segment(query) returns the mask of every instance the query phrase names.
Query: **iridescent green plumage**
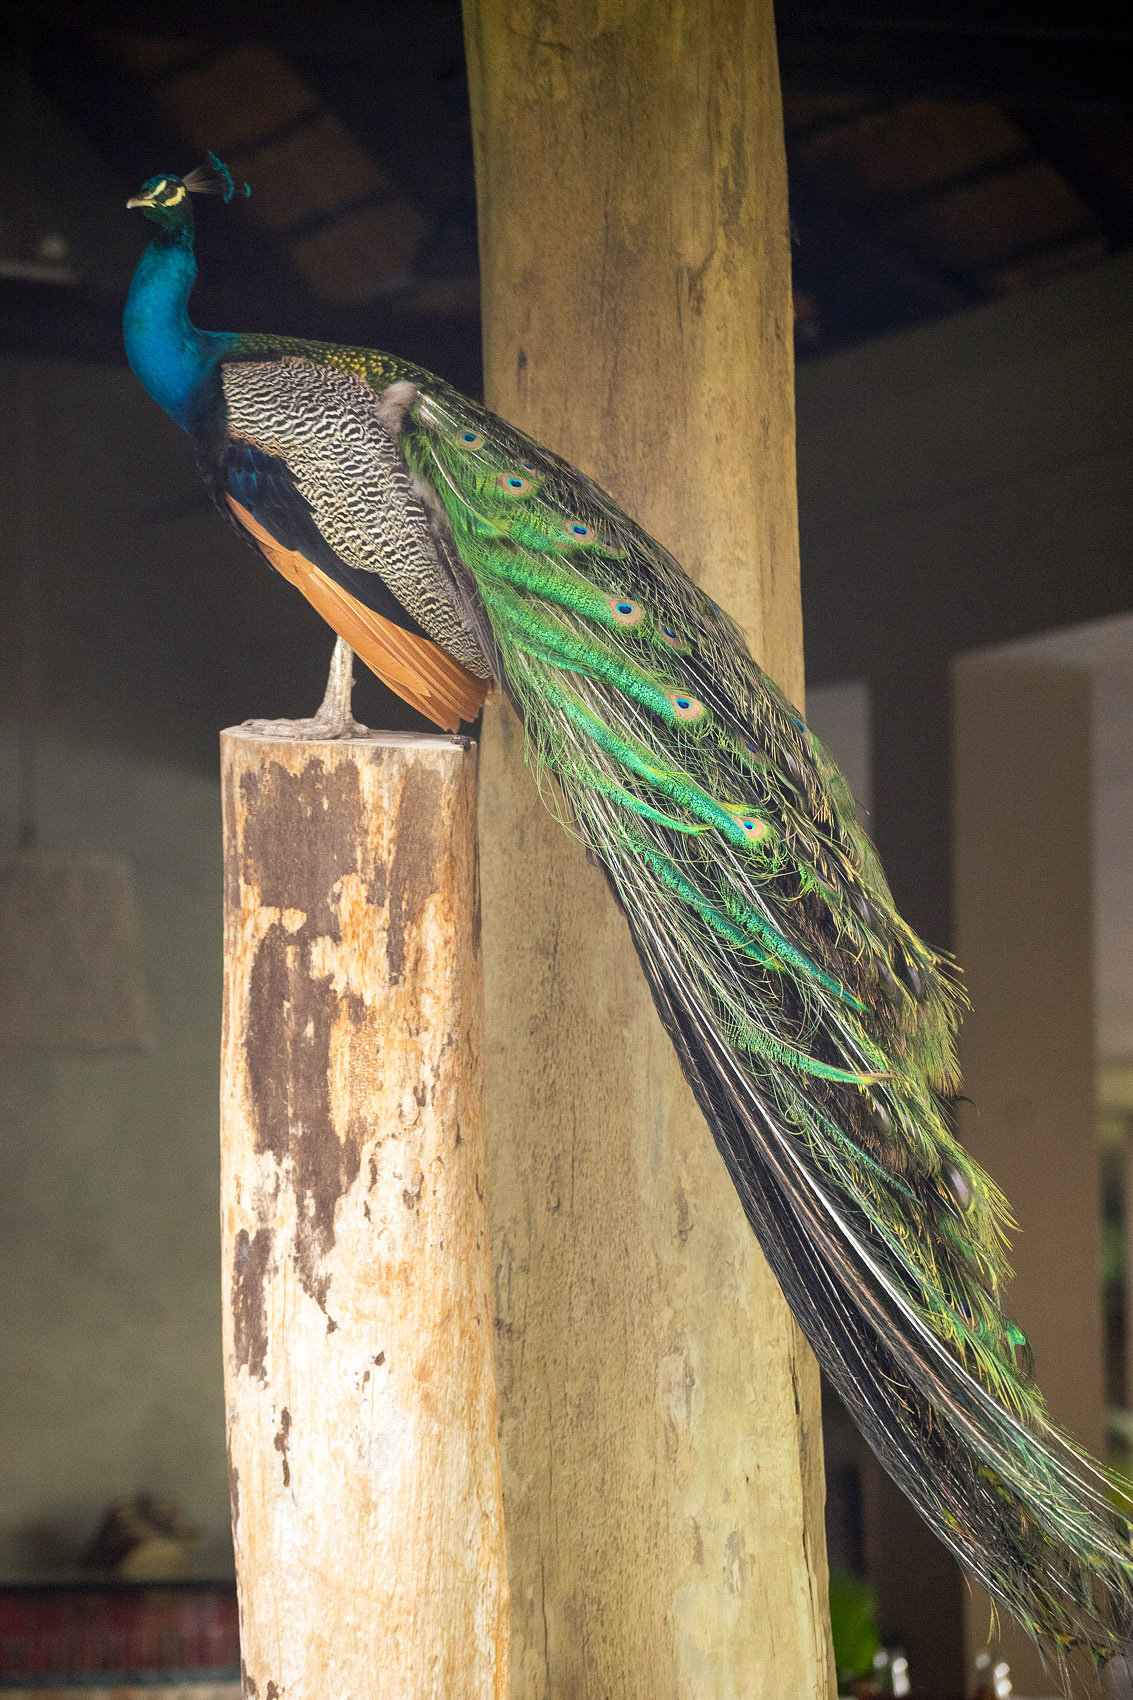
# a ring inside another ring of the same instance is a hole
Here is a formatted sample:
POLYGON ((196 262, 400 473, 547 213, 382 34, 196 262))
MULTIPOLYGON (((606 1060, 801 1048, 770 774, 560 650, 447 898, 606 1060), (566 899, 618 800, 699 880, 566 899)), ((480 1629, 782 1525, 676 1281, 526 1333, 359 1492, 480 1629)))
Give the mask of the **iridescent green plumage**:
MULTIPOLYGON (((1080 1643, 1099 1661, 1133 1633, 1133 1549, 1130 1524, 1109 1502, 1105 1475, 1050 1424, 1032 1377, 1027 1342, 1001 1308, 1009 1214, 1000 1192, 953 1138, 947 1102, 958 1086, 954 1042, 961 997, 952 964, 924 946, 900 918, 843 778, 795 710, 752 660, 737 626, 604 493, 545 449, 419 369, 377 352, 254 335, 202 340, 184 318, 179 347, 203 349, 194 388, 174 404, 196 435, 202 466, 221 506, 237 502, 283 548, 303 551, 348 592, 504 686, 523 718, 530 754, 563 821, 600 862, 626 918, 656 1002, 764 1251, 826 1372, 877 1454, 943 1541, 1059 1660, 1080 1643)), ((138 370, 165 384, 159 332, 139 333, 138 370)), ((139 301, 148 310, 160 278, 153 262, 139 301)))
POLYGON ((952 965, 925 947, 899 917, 844 780, 790 704, 752 661, 737 627, 599 490, 520 434, 437 386, 421 389, 405 420, 401 445, 469 575, 469 599, 486 613, 498 672, 524 717, 533 759, 558 782, 565 821, 601 861, 631 929, 655 997, 756 1231, 824 1368, 880 1457, 946 1543, 1057 1657, 1081 1641, 1100 1659, 1131 1631, 1131 1527, 1109 1504, 1104 1476, 1051 1426, 1032 1378, 1026 1339, 1000 1307, 1010 1218, 1003 1196, 953 1138, 946 1101, 959 1085, 953 1048, 960 994, 952 965))

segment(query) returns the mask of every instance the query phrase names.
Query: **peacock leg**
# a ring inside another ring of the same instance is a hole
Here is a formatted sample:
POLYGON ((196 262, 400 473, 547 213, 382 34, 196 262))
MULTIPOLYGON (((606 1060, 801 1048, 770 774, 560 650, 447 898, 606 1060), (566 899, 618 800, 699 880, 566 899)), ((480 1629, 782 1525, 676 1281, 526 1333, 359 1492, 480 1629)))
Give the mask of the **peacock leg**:
POLYGON ((354 652, 340 635, 332 655, 325 694, 316 714, 310 718, 290 720, 250 720, 244 723, 247 728, 262 735, 293 739, 337 739, 368 735, 369 730, 354 719, 352 712, 352 695, 354 679, 354 652))

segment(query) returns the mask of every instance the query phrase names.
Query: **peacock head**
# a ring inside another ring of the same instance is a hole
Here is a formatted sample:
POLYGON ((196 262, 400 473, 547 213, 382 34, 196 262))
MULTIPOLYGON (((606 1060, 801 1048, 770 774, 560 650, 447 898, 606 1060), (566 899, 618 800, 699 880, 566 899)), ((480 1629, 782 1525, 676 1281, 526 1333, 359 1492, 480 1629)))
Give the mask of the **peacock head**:
POLYGON ((218 195, 227 203, 238 193, 244 196, 251 194, 246 182, 238 189, 227 166, 210 152, 205 162, 182 178, 170 173, 158 174, 148 179, 127 203, 127 209, 138 208, 163 230, 174 231, 191 227, 193 219, 188 196, 195 193, 218 195))
POLYGON ((141 209, 146 217, 165 230, 173 230, 192 222, 188 202, 188 190, 184 179, 170 174, 160 174, 147 180, 136 194, 128 200, 127 207, 141 209))

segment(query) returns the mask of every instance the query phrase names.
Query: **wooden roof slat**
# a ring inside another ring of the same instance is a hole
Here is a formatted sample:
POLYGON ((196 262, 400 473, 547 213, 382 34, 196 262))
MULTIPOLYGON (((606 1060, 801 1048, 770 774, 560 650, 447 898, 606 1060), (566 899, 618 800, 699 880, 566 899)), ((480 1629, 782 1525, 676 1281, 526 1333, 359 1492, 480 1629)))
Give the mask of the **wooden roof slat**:
POLYGON ((988 102, 950 102, 918 99, 859 117, 849 113, 844 123, 811 138, 806 145, 806 156, 817 166, 835 173, 848 192, 902 196, 930 189, 971 171, 985 169, 1024 153, 1029 145, 1021 129, 998 107, 988 102))
POLYGON ((1046 161, 1033 160, 981 182, 964 186, 912 211, 901 220, 902 227, 923 257, 954 267, 981 268, 1031 245, 1046 245, 1095 233, 1097 223, 1090 209, 1058 172, 1046 161))

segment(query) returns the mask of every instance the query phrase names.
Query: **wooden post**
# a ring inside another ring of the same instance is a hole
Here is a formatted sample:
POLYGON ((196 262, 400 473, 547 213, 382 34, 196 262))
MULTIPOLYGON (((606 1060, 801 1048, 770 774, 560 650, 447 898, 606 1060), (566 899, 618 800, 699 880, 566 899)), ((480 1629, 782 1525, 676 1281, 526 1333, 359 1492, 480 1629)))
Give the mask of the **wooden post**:
MULTIPOLYGON (((485 713, 481 826, 485 921, 486 1091, 503 1479, 511 1583, 513 1700, 754 1700, 755 1695, 810 1700, 835 1692, 827 1626, 819 1383, 816 1368, 757 1247, 652 1009, 623 925, 599 876, 546 812, 522 763, 522 734, 508 709, 495 704, 485 713)), ((480 215, 487 402, 599 480, 745 624, 757 656, 799 702, 803 686, 794 476, 792 332, 784 149, 771 0, 465 0, 480 215)))
POLYGON ((492 1363, 480 1080, 481 983, 475 834, 476 752, 455 739, 384 734, 335 742, 285 742, 238 729, 223 734, 226 974, 222 1087, 222 1208, 227 1419, 246 1696, 267 1700, 507 1700, 507 1599, 492 1363))

